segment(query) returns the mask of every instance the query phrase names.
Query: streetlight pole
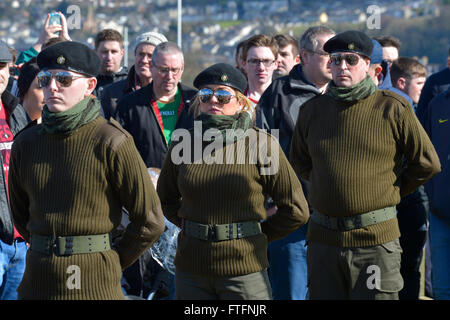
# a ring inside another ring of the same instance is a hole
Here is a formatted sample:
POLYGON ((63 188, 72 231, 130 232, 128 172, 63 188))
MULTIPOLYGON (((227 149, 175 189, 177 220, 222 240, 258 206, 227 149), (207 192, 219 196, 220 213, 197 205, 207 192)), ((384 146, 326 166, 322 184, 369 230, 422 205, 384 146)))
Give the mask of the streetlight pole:
POLYGON ((182 0, 178 0, 178 12, 177 31, 177 43, 180 49, 182 48, 182 0))

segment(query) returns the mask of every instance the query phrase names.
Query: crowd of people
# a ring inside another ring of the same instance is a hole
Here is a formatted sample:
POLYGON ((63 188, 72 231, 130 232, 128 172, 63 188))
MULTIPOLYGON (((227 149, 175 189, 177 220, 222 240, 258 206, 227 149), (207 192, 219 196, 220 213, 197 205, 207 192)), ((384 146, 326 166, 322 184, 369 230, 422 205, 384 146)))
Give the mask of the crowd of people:
POLYGON ((173 272, 168 278, 163 299, 242 300, 399 300, 419 300, 422 278, 426 279, 426 295, 435 299, 450 299, 450 184, 450 49, 447 68, 430 76, 418 60, 400 55, 401 43, 393 36, 371 38, 363 32, 352 30, 338 33, 326 26, 309 27, 298 39, 288 35, 254 35, 236 45, 235 64, 216 63, 198 73, 192 87, 183 83, 184 52, 162 34, 150 31, 142 33, 134 41, 134 64, 128 69, 122 65, 124 51, 122 34, 112 29, 101 30, 96 36, 94 49, 70 38, 65 17, 60 13, 61 25, 50 25, 48 15, 37 43, 15 57, 14 49, 0 41, 1 186, 0 193, 0 300, 35 299, 148 299, 159 273, 168 272, 147 253, 172 223, 179 230, 173 272), (420 268, 424 259, 427 273, 422 276, 420 268), (158 174, 154 181, 148 171, 158 174))

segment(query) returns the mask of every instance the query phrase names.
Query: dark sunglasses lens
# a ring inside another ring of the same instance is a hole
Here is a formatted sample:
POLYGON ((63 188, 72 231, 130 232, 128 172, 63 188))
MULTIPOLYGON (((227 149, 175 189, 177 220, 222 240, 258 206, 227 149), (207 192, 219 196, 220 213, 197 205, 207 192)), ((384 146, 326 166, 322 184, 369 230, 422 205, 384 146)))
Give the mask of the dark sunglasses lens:
POLYGON ((336 65, 340 65, 342 58, 340 55, 338 56, 331 56, 330 59, 332 63, 336 65))
POLYGON ((212 90, 208 89, 201 89, 198 94, 199 96, 199 98, 202 103, 206 103, 210 101, 214 93, 212 90))
POLYGON ((215 95, 217 99, 220 104, 226 104, 230 102, 232 96, 230 92, 223 90, 219 90, 215 92, 215 95))
POLYGON ((51 75, 42 72, 38 74, 38 83, 41 88, 47 87, 49 84, 51 80, 51 75))
POLYGON ((346 63, 347 63, 352 66, 354 66, 358 63, 359 59, 360 58, 356 55, 346 55, 345 57, 346 63))
POLYGON ((70 73, 62 72, 58 72, 55 76, 56 81, 60 83, 62 87, 69 87, 72 83, 73 78, 71 74, 70 73))
POLYGON ((344 59, 347 64, 353 66, 357 65, 359 61, 359 57, 357 55, 351 54, 349 55, 342 56, 340 55, 331 56, 330 58, 332 63, 333 63, 336 65, 340 65, 343 59, 344 59))

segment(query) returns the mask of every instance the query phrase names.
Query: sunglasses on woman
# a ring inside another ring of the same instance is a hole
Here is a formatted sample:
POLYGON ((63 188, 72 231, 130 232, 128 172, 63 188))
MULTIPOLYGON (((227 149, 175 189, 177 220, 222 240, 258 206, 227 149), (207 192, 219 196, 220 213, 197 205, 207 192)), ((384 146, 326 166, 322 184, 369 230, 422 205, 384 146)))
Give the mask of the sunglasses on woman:
POLYGON ((332 54, 330 57, 331 63, 335 64, 336 65, 340 65, 343 59, 346 63, 347 64, 351 66, 354 66, 358 64, 360 57, 356 54, 348 54, 344 55, 338 54, 332 54))
POLYGON ((214 91, 212 89, 206 88, 202 88, 198 93, 199 98, 202 103, 209 103, 214 95, 219 103, 220 104, 225 104, 229 103, 232 98, 232 97, 236 97, 236 96, 225 90, 221 90, 221 89, 214 91))
POLYGON ((47 87, 51 83, 52 77, 56 82, 59 87, 69 87, 71 86, 73 81, 79 78, 85 78, 85 76, 79 76, 73 75, 67 71, 63 71, 57 72, 53 74, 50 72, 46 71, 42 71, 37 75, 38 81, 38 83, 41 88, 47 87))

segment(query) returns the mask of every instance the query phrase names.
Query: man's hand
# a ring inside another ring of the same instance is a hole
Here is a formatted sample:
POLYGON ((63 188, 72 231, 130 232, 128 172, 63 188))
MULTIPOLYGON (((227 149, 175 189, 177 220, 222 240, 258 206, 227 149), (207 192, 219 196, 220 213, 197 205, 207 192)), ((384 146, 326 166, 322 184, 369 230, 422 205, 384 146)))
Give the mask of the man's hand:
POLYGON ((42 46, 47 43, 50 39, 58 37, 62 37, 69 41, 72 41, 68 33, 67 21, 64 15, 60 12, 58 12, 61 17, 61 25, 49 25, 50 14, 48 12, 44 25, 43 29, 37 43, 32 47, 38 52, 42 51, 42 46), (60 31, 60 35, 56 34, 60 31))

